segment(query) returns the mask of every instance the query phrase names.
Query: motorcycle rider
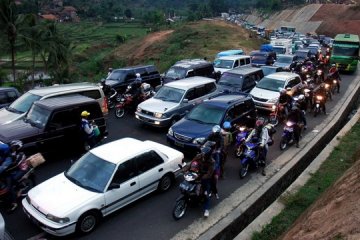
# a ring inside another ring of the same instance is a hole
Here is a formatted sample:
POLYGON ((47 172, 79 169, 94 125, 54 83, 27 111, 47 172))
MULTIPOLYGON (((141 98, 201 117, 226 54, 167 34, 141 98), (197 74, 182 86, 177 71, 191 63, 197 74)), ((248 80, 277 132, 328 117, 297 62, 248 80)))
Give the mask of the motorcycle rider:
POLYGON ((329 77, 333 79, 337 79, 337 93, 341 92, 340 91, 340 84, 341 80, 338 68, 337 69, 336 64, 332 64, 330 69, 329 70, 328 78, 329 77))
POLYGON ((203 207, 204 209, 204 217, 208 217, 209 215, 210 201, 211 193, 211 189, 213 189, 212 185, 213 181, 214 167, 215 163, 213 158, 212 157, 212 150, 210 147, 206 146, 201 149, 202 156, 201 171, 200 169, 201 177, 201 184, 204 192, 204 196, 205 198, 203 207))
POLYGON ((106 97, 110 97, 112 92, 111 89, 111 87, 110 86, 106 84, 106 79, 102 78, 104 79, 101 79, 101 83, 102 89, 106 97))
POLYGON ((9 145, 4 143, 0 143, 0 174, 4 171, 12 164, 13 160, 11 156, 11 150, 9 145))
POLYGON ((305 100, 305 97, 302 93, 300 96, 299 94, 298 101, 296 103, 296 107, 298 107, 300 111, 300 120, 303 122, 304 126, 304 130, 308 129, 307 128, 307 123, 305 115, 306 113, 307 108, 307 104, 305 100))
POLYGON ((283 112, 285 115, 286 116, 288 115, 288 111, 291 107, 292 101, 293 101, 292 97, 288 94, 287 93, 286 89, 281 89, 280 91, 279 102, 279 106, 280 104, 283 108, 283 112))
POLYGON ((265 170, 266 164, 266 157, 268 149, 268 143, 270 139, 269 135, 268 128, 264 127, 265 123, 265 119, 263 118, 258 118, 255 124, 255 127, 250 133, 246 140, 247 142, 252 140, 252 138, 257 138, 260 144, 259 149, 259 164, 262 169, 261 173, 264 177, 266 174, 265 170))
POLYGON ((91 114, 87 111, 82 111, 81 114, 81 129, 83 133, 84 139, 84 141, 88 144, 90 148, 93 148, 96 144, 96 139, 93 126, 89 123, 88 118, 90 115, 91 114))
MULTIPOLYGON (((323 102, 322 100, 320 104, 324 113, 324 114, 328 114, 326 112, 326 108, 325 103, 327 99, 326 100, 327 96, 327 90, 325 88, 325 83, 321 83, 319 87, 315 90, 314 95, 314 96, 319 95, 323 97, 323 102)), ((313 101, 314 103, 315 106, 315 101, 313 101)))
POLYGON ((223 128, 221 129, 221 133, 224 145, 223 148, 223 158, 221 162, 221 167, 220 178, 224 179, 224 168, 227 157, 228 151, 228 149, 233 140, 232 137, 232 133, 230 132, 231 128, 231 124, 229 121, 225 121, 223 124, 223 128))
POLYGON ((297 148, 299 148, 299 142, 301 129, 299 125, 301 121, 301 115, 300 111, 298 107, 294 105, 291 110, 288 116, 287 121, 294 123, 293 132, 294 130, 294 138, 296 145, 297 148))
POLYGON ((136 78, 129 86, 126 92, 127 93, 132 95, 133 99, 134 106, 137 106, 137 102, 138 104, 140 102, 141 90, 142 79, 140 75, 140 73, 136 73, 136 78))

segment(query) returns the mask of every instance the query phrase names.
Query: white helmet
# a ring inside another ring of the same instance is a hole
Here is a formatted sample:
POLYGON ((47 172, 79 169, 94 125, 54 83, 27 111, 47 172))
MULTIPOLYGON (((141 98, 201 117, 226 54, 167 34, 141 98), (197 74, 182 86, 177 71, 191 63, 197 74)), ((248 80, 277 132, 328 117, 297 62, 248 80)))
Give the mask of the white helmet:
POLYGON ((136 77, 139 78, 140 78, 140 73, 136 73, 136 77))
POLYGON ((216 126, 213 126, 212 131, 214 133, 220 133, 221 129, 222 128, 218 125, 214 125, 216 126))
POLYGON ((300 95, 299 95, 298 99, 299 101, 303 101, 305 98, 306 97, 302 94, 300 95))

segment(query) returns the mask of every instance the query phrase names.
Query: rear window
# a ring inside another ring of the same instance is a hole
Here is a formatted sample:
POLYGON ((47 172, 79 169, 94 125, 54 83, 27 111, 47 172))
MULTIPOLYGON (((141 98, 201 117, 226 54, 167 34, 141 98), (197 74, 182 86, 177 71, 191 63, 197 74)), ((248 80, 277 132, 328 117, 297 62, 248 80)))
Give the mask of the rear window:
POLYGON ((236 74, 225 72, 221 77, 218 83, 219 85, 230 86, 241 86, 242 84, 242 80, 243 76, 238 74, 236 74))
POLYGON ((96 100, 101 98, 102 97, 100 91, 98 90, 88 90, 90 91, 79 92, 79 94, 85 96, 96 100))

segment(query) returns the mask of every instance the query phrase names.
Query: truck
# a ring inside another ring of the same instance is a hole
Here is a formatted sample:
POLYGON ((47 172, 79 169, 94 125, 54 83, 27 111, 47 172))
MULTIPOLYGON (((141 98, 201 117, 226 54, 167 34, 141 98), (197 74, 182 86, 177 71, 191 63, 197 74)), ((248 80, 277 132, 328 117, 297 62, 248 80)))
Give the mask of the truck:
POLYGON ((270 43, 273 47, 274 52, 276 52, 276 54, 292 54, 292 40, 290 39, 272 39, 270 42, 270 43))

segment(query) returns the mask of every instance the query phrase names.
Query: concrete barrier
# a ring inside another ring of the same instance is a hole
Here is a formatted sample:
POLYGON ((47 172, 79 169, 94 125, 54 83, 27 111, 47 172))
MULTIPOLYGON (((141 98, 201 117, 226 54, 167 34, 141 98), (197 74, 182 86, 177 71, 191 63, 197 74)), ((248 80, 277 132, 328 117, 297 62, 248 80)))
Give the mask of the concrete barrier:
POLYGON ((348 88, 344 95, 339 101, 325 120, 314 129, 318 130, 307 134, 302 141, 303 146, 299 149, 293 148, 289 149, 271 163, 267 168, 267 177, 254 179, 252 184, 247 184, 238 189, 220 204, 213 209, 211 216, 204 224, 204 220, 198 220, 193 223, 186 229, 178 233, 173 239, 199 239, 203 240, 214 239, 233 239, 284 192, 291 184, 309 165, 316 157, 335 136, 345 124, 348 120, 348 116, 353 109, 360 95, 360 76, 357 75, 348 88))

